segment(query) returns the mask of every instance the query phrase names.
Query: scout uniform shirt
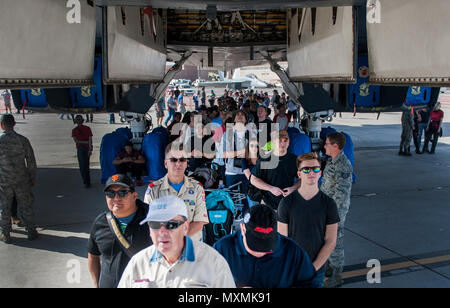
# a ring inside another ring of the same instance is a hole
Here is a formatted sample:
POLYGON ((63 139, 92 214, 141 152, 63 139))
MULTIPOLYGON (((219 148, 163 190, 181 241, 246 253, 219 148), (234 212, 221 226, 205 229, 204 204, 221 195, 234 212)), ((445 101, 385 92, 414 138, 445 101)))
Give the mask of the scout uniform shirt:
MULTIPOLYGON (((176 196, 183 200, 187 206, 188 218, 189 222, 200 222, 198 221, 209 223, 205 200, 205 193, 200 183, 194 179, 184 176, 184 183, 178 193, 169 183, 168 174, 159 180, 149 184, 144 199, 145 203, 149 204, 154 200, 165 196, 172 195, 176 196)), ((193 240, 201 240, 202 236, 202 232, 200 231, 191 237, 193 240)))

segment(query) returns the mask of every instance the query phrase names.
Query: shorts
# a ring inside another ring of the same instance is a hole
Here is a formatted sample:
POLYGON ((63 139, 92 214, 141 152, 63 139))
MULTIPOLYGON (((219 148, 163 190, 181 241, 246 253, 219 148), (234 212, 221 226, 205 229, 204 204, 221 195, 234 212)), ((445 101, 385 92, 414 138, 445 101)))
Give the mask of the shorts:
POLYGON ((290 120, 291 116, 293 116, 296 120, 298 113, 297 114, 298 110, 293 110, 295 111, 288 111, 288 116, 290 120))
POLYGON ((156 116, 157 118, 161 118, 164 117, 164 110, 160 109, 162 110, 160 110, 156 112, 156 116))

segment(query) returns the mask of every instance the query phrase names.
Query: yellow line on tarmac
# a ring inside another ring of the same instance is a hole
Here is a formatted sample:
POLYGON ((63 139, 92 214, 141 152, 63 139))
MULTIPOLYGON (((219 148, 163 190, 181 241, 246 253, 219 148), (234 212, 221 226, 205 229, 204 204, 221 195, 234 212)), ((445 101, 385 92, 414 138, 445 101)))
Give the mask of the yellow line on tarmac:
MULTIPOLYGON (((443 255, 445 256, 434 257, 415 260, 415 262, 410 261, 402 262, 386 265, 381 265, 381 272, 383 272, 411 267, 431 264, 448 261, 450 261, 450 255, 443 255)), ((365 276, 372 268, 366 268, 368 269, 363 269, 346 272, 342 273, 342 278, 349 278, 361 276, 365 276)))

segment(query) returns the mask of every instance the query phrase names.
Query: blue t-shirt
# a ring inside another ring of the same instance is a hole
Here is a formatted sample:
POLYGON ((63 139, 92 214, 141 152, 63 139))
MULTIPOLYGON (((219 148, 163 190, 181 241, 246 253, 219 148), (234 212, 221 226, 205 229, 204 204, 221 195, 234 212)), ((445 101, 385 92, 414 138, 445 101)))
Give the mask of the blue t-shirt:
POLYGON ((237 287, 270 288, 311 287, 318 287, 313 280, 316 276, 316 272, 308 255, 298 244, 291 239, 278 234, 277 245, 275 251, 260 258, 256 258, 248 253, 244 246, 241 231, 235 233, 227 236, 215 243, 213 247, 225 258, 229 265, 237 287))
POLYGON ((177 192, 177 193, 182 189, 180 188, 184 185, 184 181, 182 181, 182 182, 178 184, 174 184, 169 181, 169 185, 173 187, 177 192))
POLYGON ((217 117, 213 119, 212 119, 211 123, 220 126, 222 125, 222 119, 221 117, 217 117))
POLYGON ((135 211, 134 213, 129 216, 121 218, 117 218, 118 221, 120 225, 121 232, 124 234, 126 227, 130 224, 134 217, 136 213, 135 211))

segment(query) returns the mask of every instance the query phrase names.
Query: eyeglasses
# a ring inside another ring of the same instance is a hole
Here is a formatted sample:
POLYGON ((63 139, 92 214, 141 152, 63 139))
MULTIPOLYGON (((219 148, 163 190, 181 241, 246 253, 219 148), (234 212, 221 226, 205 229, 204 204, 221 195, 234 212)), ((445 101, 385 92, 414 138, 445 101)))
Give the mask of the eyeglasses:
POLYGON ((187 158, 184 157, 180 158, 176 158, 172 157, 168 159, 166 159, 173 163, 175 163, 179 161, 179 162, 183 162, 182 163, 187 161, 187 158))
POLYGON ((252 144, 251 143, 250 148, 257 148, 260 146, 252 144))
POLYGON ((105 194, 108 198, 112 199, 115 198, 116 194, 121 198, 125 197, 125 196, 132 191, 129 190, 120 190, 116 191, 106 191, 105 194))
POLYGON ((148 222, 149 227, 154 230, 158 230, 163 226, 168 230, 174 230, 176 229, 185 223, 185 221, 173 220, 169 220, 171 221, 162 222, 158 222, 152 221, 148 222))
POLYGON ((321 170, 320 166, 316 166, 312 167, 304 167, 300 169, 300 172, 303 172, 305 174, 309 174, 312 170, 315 173, 319 173, 321 170))

